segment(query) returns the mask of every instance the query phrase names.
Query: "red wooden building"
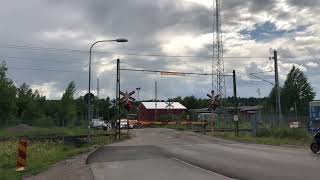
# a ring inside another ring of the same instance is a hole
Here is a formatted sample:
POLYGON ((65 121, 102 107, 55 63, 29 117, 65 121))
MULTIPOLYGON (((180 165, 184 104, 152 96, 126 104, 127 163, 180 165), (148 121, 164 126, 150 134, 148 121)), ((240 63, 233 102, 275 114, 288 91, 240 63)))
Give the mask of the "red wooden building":
POLYGON ((159 120, 159 117, 162 116, 167 115, 180 116, 185 112, 187 111, 187 108, 178 102, 173 102, 169 108, 167 103, 165 102, 141 102, 139 106, 138 119, 140 121, 154 121, 159 120))

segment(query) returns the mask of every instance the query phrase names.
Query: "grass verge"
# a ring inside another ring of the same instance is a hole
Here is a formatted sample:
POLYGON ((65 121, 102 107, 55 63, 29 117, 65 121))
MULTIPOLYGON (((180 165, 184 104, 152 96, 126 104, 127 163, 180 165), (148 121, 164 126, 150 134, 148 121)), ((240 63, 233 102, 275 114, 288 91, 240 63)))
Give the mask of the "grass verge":
MULTIPOLYGON (((6 129, 1 129, 0 132, 0 137, 4 137, 4 138, 8 137, 27 136, 41 136, 60 135, 69 136, 78 135, 82 135, 87 133, 88 131, 88 129, 84 127, 57 127, 49 128, 33 127, 33 129, 27 131, 15 132, 10 131, 6 129)), ((99 130, 92 128, 94 129, 91 129, 92 134, 102 134, 107 132, 101 129, 99 130)))
MULTIPOLYGON (((241 142, 261 144, 272 145, 282 145, 305 146, 309 146, 313 139, 313 137, 305 130, 307 129, 299 129, 279 128, 259 128, 257 136, 252 136, 250 132, 240 132, 239 136, 235 136, 233 132, 216 132, 212 133, 208 132, 208 136, 209 135, 220 138, 237 141, 241 142)), ((160 126, 162 127, 185 131, 186 130, 191 130, 191 127, 183 125, 168 125, 166 126, 160 126)), ((202 131, 202 127, 195 127, 197 128, 201 131, 202 131)), ((249 128, 246 125, 245 128, 249 128)))
POLYGON ((212 134, 210 133, 208 134, 212 136, 230 140, 249 143, 263 144, 270 145, 283 145, 304 146, 309 146, 312 141, 312 137, 308 133, 298 129, 294 130, 286 129, 279 129, 277 130, 273 130, 273 132, 265 134, 260 133, 258 136, 253 136, 249 133, 245 132, 240 132, 239 136, 235 136, 233 132, 215 132, 212 134))
MULTIPOLYGON (((67 145, 60 141, 60 142, 47 141, 43 142, 34 142, 28 146, 27 159, 27 170, 23 172, 15 172, 16 162, 16 158, 18 141, 8 141, 0 142, 0 180, 20 180, 24 177, 37 174, 47 169, 52 165, 60 161, 81 153, 87 152, 95 147, 111 143, 113 142, 113 136, 103 136, 101 137, 94 137, 92 143, 89 145, 77 146, 71 145, 67 145)), ((129 137, 125 135, 121 138, 125 139, 129 137)))

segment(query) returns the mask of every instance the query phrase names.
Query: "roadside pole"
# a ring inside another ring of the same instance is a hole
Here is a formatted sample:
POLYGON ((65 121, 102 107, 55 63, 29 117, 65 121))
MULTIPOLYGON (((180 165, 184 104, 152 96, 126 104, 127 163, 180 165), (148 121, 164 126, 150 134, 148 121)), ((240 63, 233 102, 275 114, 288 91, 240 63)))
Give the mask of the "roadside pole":
POLYGON ((278 116, 277 126, 279 126, 280 121, 282 121, 282 114, 281 107, 280 92, 279 81, 278 64, 277 52, 278 51, 274 50, 274 55, 273 59, 274 61, 275 77, 275 83, 276 99, 276 109, 278 116))
MULTIPOLYGON (((215 117, 214 110, 215 109, 211 108, 211 131, 212 135, 214 133, 215 117)), ((214 97, 214 92, 212 89, 211 94, 211 96, 214 97)))
POLYGON ((118 137, 119 141, 121 137, 120 120, 120 59, 117 59, 117 82, 116 87, 117 95, 116 93, 117 101, 117 113, 118 123, 117 121, 118 127, 118 137))
MULTIPOLYGON (((114 137, 114 141, 116 141, 117 137, 117 118, 118 117, 114 116, 112 126, 113 129, 112 129, 114 137)), ((113 104, 113 111, 117 111, 116 107, 117 103, 117 102, 116 98, 113 104)))
POLYGON ((235 128, 235 136, 239 136, 239 126, 238 111, 238 107, 237 94, 236 79, 236 74, 234 69, 233 72, 233 88, 234 104, 235 108, 234 112, 235 112, 234 118, 235 128))
POLYGON ((155 121, 157 121, 157 81, 155 81, 155 121))
POLYGON ((99 110, 99 89, 100 91, 99 86, 99 78, 97 78, 97 101, 96 116, 99 120, 100 118, 100 116, 99 113, 100 115, 99 110))
POLYGON ((127 135, 129 135, 129 114, 128 116, 129 110, 127 113, 127 135))
POLYGON ((295 107, 295 120, 297 123, 298 119, 297 106, 296 102, 294 103, 295 107))

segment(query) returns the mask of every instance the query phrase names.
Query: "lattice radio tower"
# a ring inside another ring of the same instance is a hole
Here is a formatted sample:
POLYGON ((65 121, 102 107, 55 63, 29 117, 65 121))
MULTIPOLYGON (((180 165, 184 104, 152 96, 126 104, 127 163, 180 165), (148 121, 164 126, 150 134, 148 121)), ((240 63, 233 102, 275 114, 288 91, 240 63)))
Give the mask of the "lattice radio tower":
MULTIPOLYGON (((213 46, 213 61, 216 60, 216 73, 217 77, 216 82, 216 94, 219 94, 221 99, 226 97, 226 92, 225 84, 224 69, 223 50, 222 32, 221 29, 221 1, 219 0, 213 0, 213 4, 215 4, 215 12, 213 14, 215 18, 215 22, 213 22, 213 29, 214 27, 216 33, 212 33, 215 34, 215 39, 213 34, 214 41, 213 46)), ((222 105, 222 101, 220 100, 220 101, 222 105)))

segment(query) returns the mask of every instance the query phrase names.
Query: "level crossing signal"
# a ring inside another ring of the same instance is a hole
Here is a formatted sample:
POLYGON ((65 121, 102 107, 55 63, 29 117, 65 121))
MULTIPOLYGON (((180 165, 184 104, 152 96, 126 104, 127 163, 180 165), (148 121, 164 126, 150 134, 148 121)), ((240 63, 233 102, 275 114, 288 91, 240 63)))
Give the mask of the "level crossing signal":
POLYGON ((219 99, 220 95, 218 95, 214 96, 214 91, 211 91, 211 95, 209 94, 206 95, 210 98, 209 103, 210 108, 214 111, 219 107, 220 101, 219 99))
POLYGON ((173 104, 172 106, 173 102, 170 102, 168 101, 164 103, 166 103, 166 109, 169 109, 174 108, 173 104))
POLYGON ((120 95, 124 96, 120 99, 120 103, 123 104, 124 108, 128 111, 130 111, 133 107, 133 103, 135 100, 135 98, 131 97, 135 92, 136 91, 132 91, 129 93, 126 91, 125 93, 121 91, 120 90, 120 95))

